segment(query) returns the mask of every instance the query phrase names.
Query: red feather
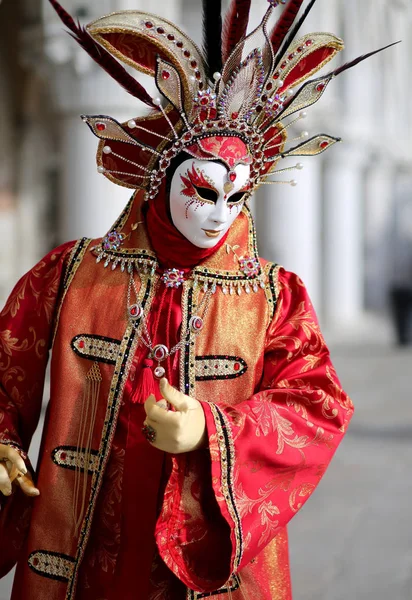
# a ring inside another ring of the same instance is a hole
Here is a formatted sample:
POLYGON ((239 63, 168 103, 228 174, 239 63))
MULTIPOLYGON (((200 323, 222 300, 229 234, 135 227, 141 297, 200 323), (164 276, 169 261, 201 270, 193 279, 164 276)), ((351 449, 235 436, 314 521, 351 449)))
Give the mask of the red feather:
POLYGON ((149 106, 156 108, 151 97, 140 83, 130 75, 124 67, 106 50, 95 41, 85 28, 75 23, 74 19, 65 10, 56 0, 48 0, 64 24, 71 31, 70 35, 74 38, 91 57, 98 64, 129 93, 149 106))
POLYGON ((223 27, 222 46, 223 62, 226 62, 231 53, 235 47, 246 35, 251 4, 251 0, 232 0, 230 7, 226 15, 223 27))
POLYGON ((289 1, 271 34, 271 38, 274 54, 276 55, 290 29, 292 26, 304 0, 289 0, 289 1))

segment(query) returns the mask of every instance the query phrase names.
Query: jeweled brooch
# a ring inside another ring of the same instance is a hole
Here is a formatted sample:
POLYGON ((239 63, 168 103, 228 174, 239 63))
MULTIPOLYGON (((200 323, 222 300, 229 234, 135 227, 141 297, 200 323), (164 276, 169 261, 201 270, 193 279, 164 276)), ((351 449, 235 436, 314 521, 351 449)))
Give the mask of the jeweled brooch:
POLYGON ((125 238, 125 235, 114 230, 105 236, 102 241, 102 246, 105 251, 118 251, 122 245, 125 238))
POLYGON ((258 259, 254 257, 247 257, 245 258, 243 257, 239 259, 240 270, 246 277, 254 277, 258 275, 260 271, 260 264, 258 259))
POLYGON ((166 287, 171 288, 179 288, 183 284, 184 280, 184 272, 174 268, 173 269, 169 269, 164 272, 162 276, 162 280, 166 286, 166 287))

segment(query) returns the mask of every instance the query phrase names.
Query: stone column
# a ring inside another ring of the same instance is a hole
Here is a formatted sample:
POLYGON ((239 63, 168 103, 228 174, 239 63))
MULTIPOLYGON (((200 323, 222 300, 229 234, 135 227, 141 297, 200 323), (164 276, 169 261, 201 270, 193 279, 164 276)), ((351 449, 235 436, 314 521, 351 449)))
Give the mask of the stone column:
POLYGON ((325 193, 324 216, 324 302, 325 316, 330 327, 334 328, 352 324, 357 321, 362 314, 364 299, 363 214, 364 209, 363 202, 364 184, 362 155, 355 148, 348 145, 329 158, 325 172, 324 189, 325 193))
MULTIPOLYGON (((320 216, 321 196, 321 161, 308 159, 305 163, 305 170, 277 175, 279 180, 289 180, 296 178, 298 184, 295 188, 287 185, 277 185, 265 186, 256 201, 256 219, 258 231, 259 248, 261 255, 270 260, 281 264, 288 270, 296 272, 304 281, 316 309, 321 311, 321 274, 320 263, 321 241, 321 220, 320 216)), ((290 165, 298 161, 288 160, 290 165)), ((286 166, 282 164, 279 168, 286 166)))

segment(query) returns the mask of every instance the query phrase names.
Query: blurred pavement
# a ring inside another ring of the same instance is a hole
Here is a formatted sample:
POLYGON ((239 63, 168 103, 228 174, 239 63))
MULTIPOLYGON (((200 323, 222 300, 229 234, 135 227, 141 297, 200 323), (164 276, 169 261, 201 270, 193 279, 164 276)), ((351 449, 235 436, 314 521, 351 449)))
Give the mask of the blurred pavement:
MULTIPOLYGON (((411 513, 412 481, 412 349, 398 350, 376 343, 332 347, 332 357, 344 388, 351 396, 357 409, 348 434, 317 491, 290 525, 293 593, 293 600, 412 600, 412 524, 411 513)), ((0 582, 0 600, 10 600, 10 577, 0 582)), ((33 445, 38 446, 38 435, 33 445)))
POLYGON ((332 349, 332 356, 343 386, 353 399, 356 411, 348 432, 322 482, 313 496, 292 522, 289 529, 292 566, 293 600, 412 600, 412 526, 411 509, 412 485, 412 349, 399 350, 379 345, 363 346, 332 349))

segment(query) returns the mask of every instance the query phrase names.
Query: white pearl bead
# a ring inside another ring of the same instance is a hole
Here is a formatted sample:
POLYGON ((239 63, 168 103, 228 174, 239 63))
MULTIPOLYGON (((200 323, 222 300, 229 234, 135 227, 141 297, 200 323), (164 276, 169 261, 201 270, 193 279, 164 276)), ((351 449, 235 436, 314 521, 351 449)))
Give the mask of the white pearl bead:
POLYGON ((128 123, 128 127, 132 129, 135 128, 136 128, 136 121, 134 120, 129 120, 128 123))
POLYGON ((305 167, 304 166, 303 163, 297 163, 296 165, 296 169, 301 170, 305 167))
POLYGON ((193 82, 197 80, 196 79, 195 76, 192 75, 192 77, 191 75, 189 79, 193 82))
POLYGON ((290 184, 292 187, 296 187, 298 184, 298 182, 296 180, 292 180, 291 182, 290 180, 290 184))
POLYGON ((293 88, 291 88, 287 91, 287 95, 290 97, 294 95, 294 93, 295 93, 293 88))
POLYGON ((161 100, 158 96, 157 98, 155 98, 154 97, 153 102, 156 106, 160 106, 161 102, 161 100))
POLYGON ((213 77, 214 81, 218 82, 221 78, 222 77, 221 73, 217 72, 216 71, 213 75, 213 77))
POLYGON ((300 119, 305 119, 307 116, 307 112, 305 111, 301 112, 299 115, 300 119))
POLYGON ((280 79, 279 79, 277 83, 278 87, 279 88, 283 87, 284 83, 284 81, 280 79))
POLYGON ((110 146, 106 146, 103 148, 103 152, 106 154, 110 154, 112 151, 111 147, 110 146))
POLYGON ((301 135, 301 138, 307 138, 309 137, 309 133, 307 131, 303 131, 301 135))
POLYGON ((103 173, 105 173, 106 169, 102 166, 98 166, 97 171, 102 174, 103 173))

